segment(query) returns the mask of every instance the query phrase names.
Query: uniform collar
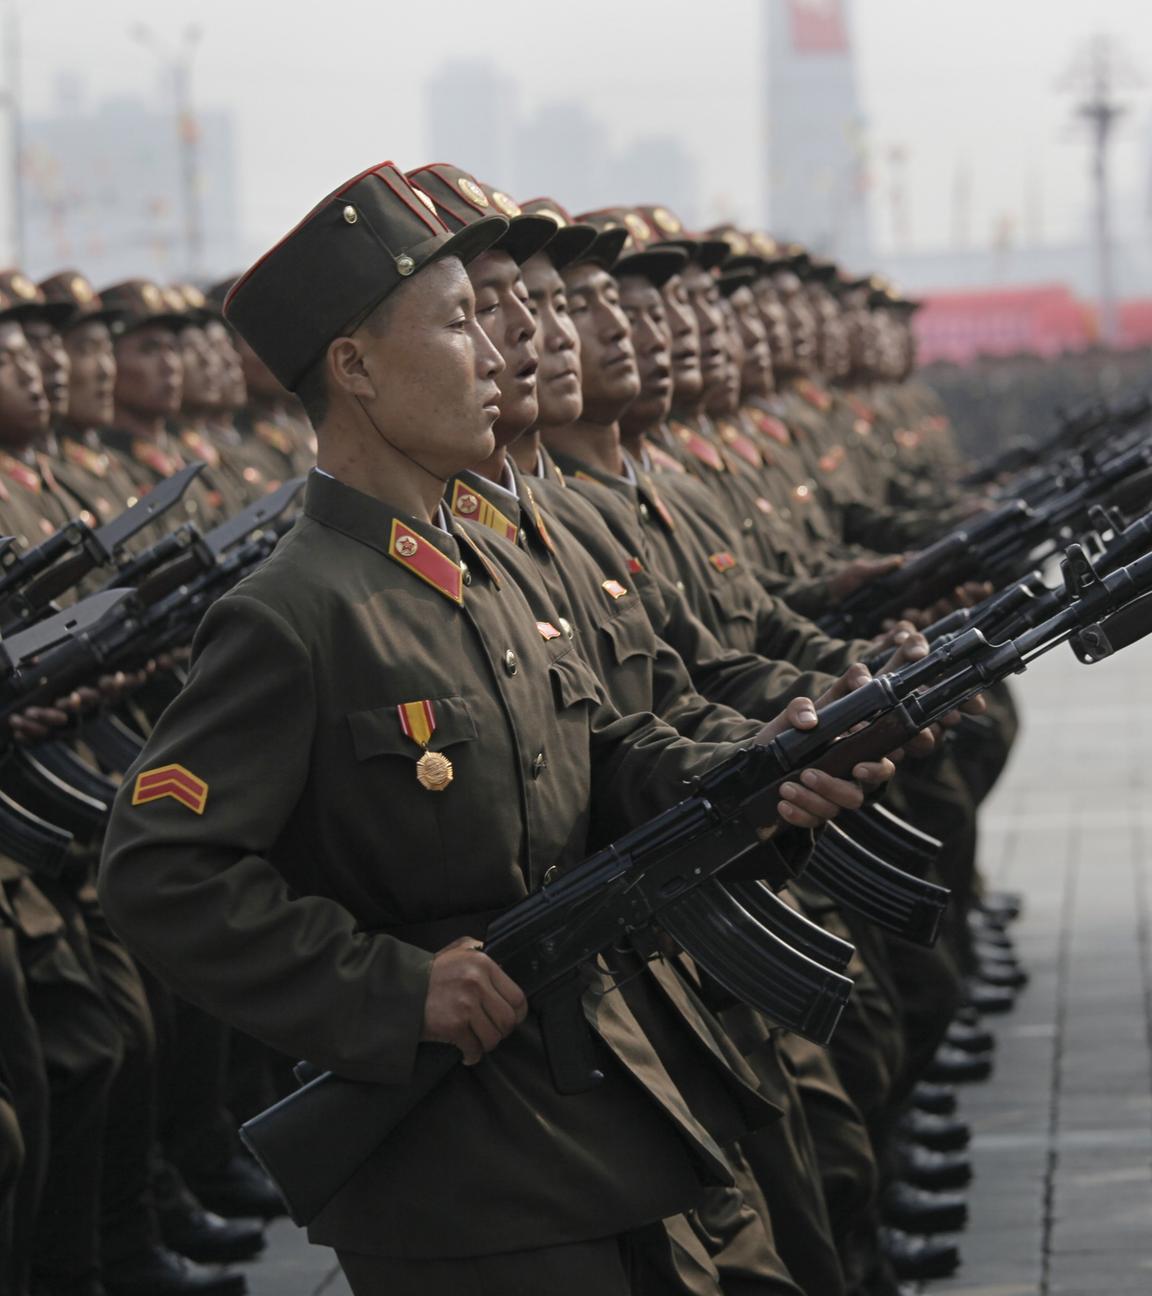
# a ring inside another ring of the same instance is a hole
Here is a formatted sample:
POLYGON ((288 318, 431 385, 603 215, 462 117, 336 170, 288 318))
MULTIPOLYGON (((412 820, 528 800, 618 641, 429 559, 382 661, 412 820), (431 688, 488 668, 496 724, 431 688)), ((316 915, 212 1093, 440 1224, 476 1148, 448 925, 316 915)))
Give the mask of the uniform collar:
POLYGON ((459 474, 449 483, 445 498, 453 516, 482 525, 510 543, 516 543, 521 521, 521 503, 516 493, 501 487, 487 478, 471 470, 459 474))
POLYGON ((610 474, 562 454, 556 456, 556 461, 566 474, 578 480, 586 480, 607 487, 627 500, 645 523, 661 525, 667 531, 675 530, 675 522, 650 477, 641 466, 623 450, 622 455, 632 480, 620 475, 610 474))
POLYGON ((459 606, 464 602, 464 588, 478 570, 499 587, 499 575, 463 531, 442 510, 440 519, 449 530, 409 515, 400 515, 388 506, 316 469, 308 475, 303 512, 312 520, 377 551, 459 606))

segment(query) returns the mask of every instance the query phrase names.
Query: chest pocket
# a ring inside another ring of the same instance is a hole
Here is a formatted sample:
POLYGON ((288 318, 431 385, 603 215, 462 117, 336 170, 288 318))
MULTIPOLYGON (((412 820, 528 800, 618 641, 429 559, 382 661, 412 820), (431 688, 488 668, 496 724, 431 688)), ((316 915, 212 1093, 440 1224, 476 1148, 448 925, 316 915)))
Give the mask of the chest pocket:
POLYGON ((559 709, 568 709, 583 703, 597 705, 603 696, 601 687, 593 672, 576 653, 569 649, 551 660, 548 667, 555 702, 559 709))
POLYGON ((655 636, 643 606, 638 598, 632 598, 613 615, 607 616, 598 628, 610 641, 616 662, 622 665, 627 659, 641 656, 654 659, 656 653, 655 636))
MULTIPOLYGON (((396 704, 347 713, 355 758, 362 761, 381 755, 400 755, 414 759, 419 755, 419 746, 404 733, 396 704)), ((427 745, 431 751, 442 751, 454 745, 475 740, 478 736, 475 722, 465 699, 457 696, 430 700, 437 725, 427 745)))
POLYGON ((726 621, 754 622, 755 612, 744 592, 737 584, 730 581, 720 583, 710 584, 709 593, 721 618, 726 621))

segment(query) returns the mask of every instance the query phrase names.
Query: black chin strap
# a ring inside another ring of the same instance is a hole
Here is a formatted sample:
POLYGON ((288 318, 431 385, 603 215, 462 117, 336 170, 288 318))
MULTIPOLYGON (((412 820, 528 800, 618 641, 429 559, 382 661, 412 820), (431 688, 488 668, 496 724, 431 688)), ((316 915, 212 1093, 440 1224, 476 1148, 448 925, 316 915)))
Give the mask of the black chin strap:
POLYGON ((383 432, 359 397, 354 398, 363 415, 382 442, 440 484, 442 490, 445 483, 442 475, 432 471, 402 448, 390 440, 383 432))

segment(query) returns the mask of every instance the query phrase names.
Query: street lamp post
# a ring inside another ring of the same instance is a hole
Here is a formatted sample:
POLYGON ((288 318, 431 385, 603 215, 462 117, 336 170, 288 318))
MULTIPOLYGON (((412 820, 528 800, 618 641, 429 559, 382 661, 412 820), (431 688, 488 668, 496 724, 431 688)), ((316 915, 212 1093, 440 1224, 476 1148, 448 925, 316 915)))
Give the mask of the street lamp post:
POLYGON ((203 267, 203 231, 200 206, 200 175, 199 134, 192 103, 191 78, 193 55, 202 33, 195 24, 185 29, 180 46, 174 51, 163 45, 147 25, 134 26, 132 34, 137 41, 152 51, 165 67, 170 84, 176 118, 178 151, 183 212, 186 273, 190 279, 198 279, 203 267))

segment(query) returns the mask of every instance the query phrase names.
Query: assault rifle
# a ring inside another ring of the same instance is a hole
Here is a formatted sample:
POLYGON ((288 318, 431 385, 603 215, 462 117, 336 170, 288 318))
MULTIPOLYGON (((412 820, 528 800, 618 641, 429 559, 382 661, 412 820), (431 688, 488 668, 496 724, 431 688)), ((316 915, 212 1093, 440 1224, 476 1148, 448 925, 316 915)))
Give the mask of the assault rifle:
POLYGON ((10 546, 0 556, 0 632, 6 634, 35 620, 54 600, 71 589, 96 568, 114 563, 125 543, 175 505, 204 465, 195 463, 157 484, 150 492, 111 521, 94 529, 81 519, 73 519, 37 546, 19 553, 10 546))
MULTIPOLYGON (((823 708, 813 730, 783 732, 766 745, 742 749, 696 780, 692 795, 538 889, 489 924, 484 949, 526 993, 540 1015, 546 1042, 564 1058, 580 1054, 569 1040, 555 1038, 556 1031, 577 1029, 582 968, 600 952, 628 938, 644 949, 654 926, 666 932, 724 989, 769 1012, 772 986, 762 983, 751 919, 722 883, 748 880, 763 861, 762 844, 775 833, 780 785, 813 765, 843 777, 861 761, 882 757, 996 681, 1023 670, 1036 657, 1072 639, 1085 660, 1138 636, 1152 632, 1152 556, 1098 579, 1088 590, 1069 584, 1067 606, 1017 639, 990 644, 978 631, 969 631, 922 661, 876 680, 823 708)), ((438 1085, 460 1060, 451 1046, 421 1044, 409 1085, 388 1086, 352 1081, 325 1072, 242 1127, 244 1141, 277 1184, 297 1224, 313 1219, 397 1125, 438 1085)))
POLYGON ((886 620, 897 618, 908 606, 927 607, 966 580, 987 580, 998 586, 1015 577, 1025 562, 1036 562, 1049 555, 1070 528, 1074 531, 1088 521, 1095 506, 1136 474, 1152 465, 1152 443, 1142 443, 1104 462, 1090 461, 1081 466, 1074 481, 1062 480, 1057 492, 1041 505, 1033 506, 1016 499, 988 514, 969 520, 912 557, 907 563, 849 595, 819 623, 825 632, 837 637, 877 633, 886 620))

